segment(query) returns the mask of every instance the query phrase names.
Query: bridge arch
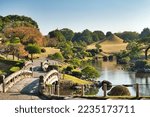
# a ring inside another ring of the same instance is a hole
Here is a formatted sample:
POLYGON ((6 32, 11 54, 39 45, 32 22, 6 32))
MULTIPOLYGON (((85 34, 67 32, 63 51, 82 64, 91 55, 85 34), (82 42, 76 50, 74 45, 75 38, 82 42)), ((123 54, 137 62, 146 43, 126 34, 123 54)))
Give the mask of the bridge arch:
POLYGON ((46 74, 44 78, 44 83, 47 84, 52 84, 60 79, 60 75, 58 71, 56 70, 52 70, 46 74))
POLYGON ((43 93, 48 91, 50 94, 56 94, 56 92, 58 96, 59 94, 59 81, 61 77, 60 73, 56 70, 52 70, 50 71, 44 76, 40 76, 39 85, 39 92, 43 94, 43 93))

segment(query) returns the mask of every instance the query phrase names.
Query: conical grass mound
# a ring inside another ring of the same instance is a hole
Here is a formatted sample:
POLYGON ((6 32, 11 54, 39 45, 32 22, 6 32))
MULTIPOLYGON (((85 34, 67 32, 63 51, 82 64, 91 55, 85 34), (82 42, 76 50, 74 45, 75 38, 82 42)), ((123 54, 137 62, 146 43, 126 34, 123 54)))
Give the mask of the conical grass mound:
POLYGON ((110 35, 110 36, 105 38, 105 42, 104 40, 101 44, 123 44, 124 43, 123 40, 124 39, 122 39, 117 36, 113 34, 114 35, 110 35))

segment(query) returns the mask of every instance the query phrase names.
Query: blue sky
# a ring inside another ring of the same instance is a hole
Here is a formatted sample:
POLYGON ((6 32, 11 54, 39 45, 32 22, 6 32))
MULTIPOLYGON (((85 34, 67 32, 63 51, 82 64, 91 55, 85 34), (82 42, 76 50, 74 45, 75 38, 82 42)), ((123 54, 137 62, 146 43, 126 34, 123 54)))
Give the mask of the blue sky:
POLYGON ((34 19, 39 25, 40 29, 43 34, 47 34, 48 32, 57 28, 59 29, 64 28, 69 28, 76 32, 79 32, 85 30, 83 29, 88 29, 92 31, 97 30, 101 30, 105 32, 110 31, 114 32, 131 31, 135 31, 140 32, 144 29, 142 28, 149 27, 150 29, 150 0, 0 0, 0 15, 5 16, 11 14, 23 15, 28 16, 34 19))

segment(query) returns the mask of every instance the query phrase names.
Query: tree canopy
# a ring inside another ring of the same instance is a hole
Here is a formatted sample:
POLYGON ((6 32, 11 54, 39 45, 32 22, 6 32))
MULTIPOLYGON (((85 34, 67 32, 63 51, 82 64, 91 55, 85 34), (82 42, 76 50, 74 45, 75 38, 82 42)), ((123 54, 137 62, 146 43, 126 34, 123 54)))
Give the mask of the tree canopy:
POLYGON ((74 36, 74 32, 71 30, 67 28, 64 28, 60 30, 60 31, 63 35, 67 41, 72 41, 72 39, 74 36))
POLYGON ((150 29, 148 28, 144 28, 140 35, 140 38, 143 39, 149 37, 150 37, 150 29))
POLYGON ((130 31, 125 31, 121 33, 116 33, 114 34, 121 38, 125 40, 126 41, 131 41, 137 39, 139 39, 139 33, 130 31))
POLYGON ((82 68, 82 73, 83 77, 84 77, 88 79, 93 78, 97 78, 99 76, 99 72, 93 67, 92 66, 89 66, 85 67, 83 70, 82 68))
POLYGON ((31 27, 17 27, 13 28, 6 28, 4 31, 4 33, 5 37, 11 41, 15 39, 13 38, 16 38, 17 37, 19 41, 20 38, 20 42, 25 45, 28 45, 30 43, 34 44, 43 45, 43 42, 44 38, 41 33, 40 33, 38 29, 31 27))
POLYGON ((60 53, 56 53, 52 55, 49 55, 49 58, 54 60, 58 60, 62 61, 64 58, 62 54, 60 53))
POLYGON ((38 29, 38 25, 36 21, 35 22, 32 18, 25 16, 13 15, 9 15, 4 17, 2 16, 0 16, 0 32, 4 29, 10 27, 12 28, 13 26, 13 28, 16 27, 24 26, 29 27, 33 27, 38 29))
POLYGON ((80 33, 76 33, 71 30, 67 28, 64 28, 60 30, 57 29, 52 31, 48 33, 49 37, 54 39, 57 40, 57 43, 64 41, 70 41, 74 43, 77 42, 79 44, 85 44, 83 45, 87 44, 90 44, 97 41, 101 40, 105 38, 105 34, 101 31, 97 31, 91 32, 91 31, 87 29, 85 30, 81 33, 79 32, 80 33))
POLYGON ((41 53, 41 50, 39 46, 34 44, 33 46, 33 44, 29 44, 26 48, 26 50, 27 50, 30 55, 31 53, 31 60, 33 60, 33 54, 36 54, 41 53))

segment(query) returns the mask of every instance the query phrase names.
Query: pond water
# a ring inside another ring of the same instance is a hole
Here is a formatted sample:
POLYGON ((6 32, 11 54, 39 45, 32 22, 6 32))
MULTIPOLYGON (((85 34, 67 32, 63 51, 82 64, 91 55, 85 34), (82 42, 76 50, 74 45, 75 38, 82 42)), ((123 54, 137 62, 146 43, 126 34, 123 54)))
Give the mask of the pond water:
MULTIPOLYGON (((122 69, 122 67, 117 65, 115 61, 111 62, 103 62, 100 64, 92 64, 100 71, 101 75, 98 79, 100 81, 106 80, 111 82, 114 86, 116 85, 131 84, 139 83, 140 84, 139 87, 140 96, 150 96, 150 74, 143 73, 137 74, 133 72, 129 72, 122 69)), ((132 96, 135 96, 136 95, 136 91, 134 86, 132 87, 127 87, 129 90, 132 96)), ((103 92, 101 88, 100 88, 97 94, 98 96, 102 96, 103 94, 103 92)))
MULTIPOLYGON (((113 87, 117 85, 134 85, 130 87, 127 87, 129 90, 132 96, 136 96, 136 89, 134 84, 138 83, 140 84, 139 87, 140 96, 150 96, 150 73, 141 73, 137 74, 134 72, 125 71, 122 66, 117 65, 115 61, 111 62, 93 62, 95 63, 88 61, 90 62, 86 62, 82 64, 83 67, 88 65, 92 65, 99 71, 101 75, 100 76, 97 80, 100 81, 106 80, 111 82, 113 86, 113 87)), ((95 87, 91 87, 91 88, 86 91, 88 92, 85 92, 85 95, 92 95, 103 96, 103 92, 102 88, 99 89, 95 87)), ((60 94, 63 95, 81 94, 82 93, 78 90, 72 90, 67 87, 66 89, 62 88, 61 90, 60 88, 60 94)), ((64 86, 68 86, 68 84, 64 86)))

